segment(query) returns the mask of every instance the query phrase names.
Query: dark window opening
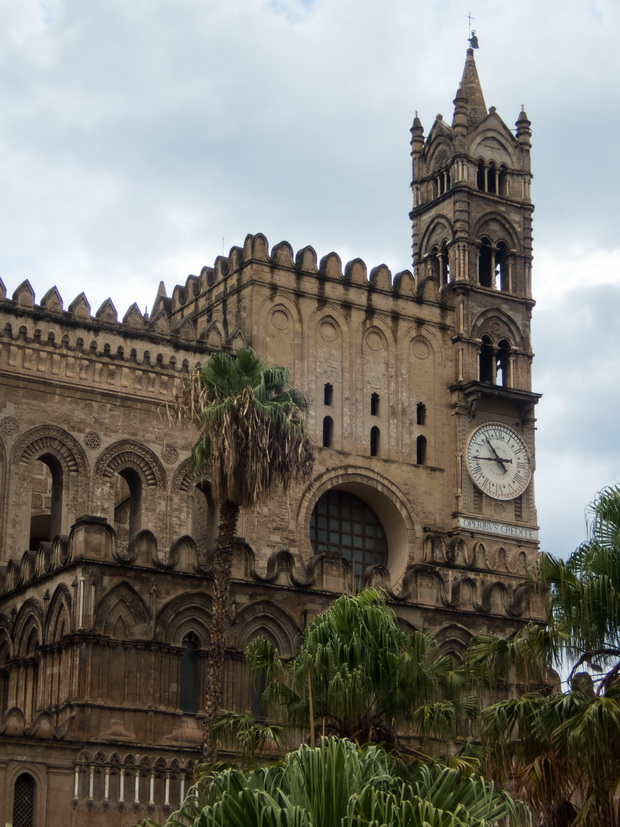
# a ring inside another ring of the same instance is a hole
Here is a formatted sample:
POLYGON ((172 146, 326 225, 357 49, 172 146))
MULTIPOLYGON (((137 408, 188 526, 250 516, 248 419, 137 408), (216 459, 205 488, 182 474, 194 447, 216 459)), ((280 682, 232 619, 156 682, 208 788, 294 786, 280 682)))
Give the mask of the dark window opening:
POLYGON ((487 173, 487 191, 492 194, 497 194, 497 177, 496 167, 494 162, 490 162, 489 167, 487 173))
POLYGON ((509 362, 510 346, 509 342, 505 340, 499 341, 499 349, 496 356, 496 384, 506 387, 509 386, 510 382, 509 370, 510 366, 509 362))
POLYGON ((503 196, 507 195, 507 169, 505 165, 502 165, 499 170, 498 177, 498 194, 503 196))
POLYGON ((486 172, 484 162, 481 158, 478 163, 477 170, 477 174, 476 181, 478 190, 484 191, 486 187, 485 184, 486 172))
POLYGON ((34 827, 34 813, 36 786, 34 778, 28 773, 22 773, 17 777, 14 787, 14 793, 13 814, 12 823, 13 827, 34 827))
POLYGON ((480 286, 489 287, 493 287, 493 257, 491 243, 488 238, 482 238, 479 251, 478 264, 478 278, 480 286))
POLYGON ((324 384, 324 393, 323 404, 326 406, 331 406, 333 403, 333 386, 329 383, 324 384))
POLYGON ((184 648, 181 655, 180 670, 180 682, 179 705, 183 713, 194 714, 198 711, 199 669, 199 659, 198 655, 199 643, 198 638, 193 632, 189 632, 184 638, 182 644, 184 648))
POLYGON ((479 381, 493 384, 495 380, 494 373, 494 349, 490 337, 485 335, 482 338, 479 361, 479 381))
POLYGON ((114 503, 114 526, 119 542, 126 543, 141 529, 141 517, 142 483, 138 471, 132 468, 125 468, 116 476, 116 487, 114 503))
POLYGON ((387 566, 387 556, 388 550, 385 532, 375 512, 359 497, 341 490, 331 490, 322 495, 315 507, 312 515, 310 527, 310 538, 315 556, 321 553, 340 555, 352 565, 356 588, 361 588, 363 573, 368 566, 375 565, 387 566))
POLYGON ((379 416, 379 405, 380 399, 379 394, 375 392, 371 396, 371 400, 370 411, 372 416, 379 416))
POLYGON ((508 250, 506 244, 503 242, 499 242, 497 246, 497 251, 495 256, 496 276, 496 285, 503 291, 510 291, 511 287, 509 282, 508 257, 508 250))
POLYGON ((417 437, 416 444, 416 464, 420 465, 424 465, 426 462, 426 455, 427 441, 424 436, 421 435, 417 437))
POLYGON ((34 463, 32 481, 32 488, 30 510, 30 522, 29 549, 36 550, 41 542, 50 542, 54 536, 61 533, 62 518, 63 474, 62 466, 58 459, 50 454, 44 454, 34 463))
POLYGON ((422 402, 418 402, 416 410, 416 419, 417 425, 425 425, 426 419, 426 406, 422 402))
POLYGON ((443 242, 441 246, 441 250, 439 254, 440 287, 450 282, 450 274, 448 250, 447 243, 443 242))
POLYGON ((370 432, 370 455, 374 457, 374 456, 378 456, 379 452, 380 433, 380 429, 375 425, 370 432))
POLYGON ((322 443, 323 447, 331 447, 333 440, 333 420, 331 416, 326 416, 323 420, 323 428, 322 443))

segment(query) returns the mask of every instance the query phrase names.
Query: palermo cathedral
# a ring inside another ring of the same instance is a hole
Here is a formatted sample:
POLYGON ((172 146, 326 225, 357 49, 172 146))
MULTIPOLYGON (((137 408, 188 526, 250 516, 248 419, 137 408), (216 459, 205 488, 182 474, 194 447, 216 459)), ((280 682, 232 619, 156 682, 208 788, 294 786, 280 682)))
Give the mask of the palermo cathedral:
POLYGON ((167 295, 161 284, 149 315, 133 304, 121 320, 110 299, 94 310, 83 292, 67 304, 55 286, 39 298, 26 280, 10 296, 0 281, 0 823, 15 827, 130 826, 146 816, 161 820, 179 805, 200 757, 206 659, 210 641, 212 547, 218 518, 208 479, 192 476, 188 458, 197 434, 173 426, 165 413, 181 379, 214 352, 250 345, 269 363, 284 364, 309 401, 308 425, 317 456, 312 479, 242 514, 234 561, 225 678, 225 706, 242 711, 253 704, 242 652, 255 635, 264 635, 287 657, 294 654, 305 625, 342 593, 352 593, 367 584, 383 587, 404 628, 431 631, 444 651, 459 659, 473 634, 489 630, 506 636, 544 615, 541 597, 533 592, 526 574, 539 553, 533 479, 536 393, 531 389, 532 233, 530 122, 522 110, 511 130, 493 107, 487 108, 470 47, 450 120, 438 115, 427 134, 416 114, 411 131, 413 274, 328 254, 319 261, 312 246, 298 250, 253 234, 167 295))

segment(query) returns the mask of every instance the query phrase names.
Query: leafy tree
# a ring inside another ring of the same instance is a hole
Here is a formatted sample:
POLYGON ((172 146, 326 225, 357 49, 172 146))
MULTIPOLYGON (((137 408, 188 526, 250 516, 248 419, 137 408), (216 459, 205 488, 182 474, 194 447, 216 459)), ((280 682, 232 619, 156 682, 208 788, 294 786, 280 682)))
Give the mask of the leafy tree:
POLYGON ((244 347, 234 357, 226 353, 213 353, 204 366, 192 374, 186 383, 179 407, 181 416, 199 424, 200 436, 192 451, 192 467, 195 474, 209 474, 214 501, 219 504, 219 522, 214 554, 211 646, 208 664, 208 685, 205 704, 204 760, 213 760, 215 753, 213 719, 221 707, 226 636, 226 616, 229 598, 234 542, 241 508, 251 506, 277 489, 309 477, 313 463, 313 450, 305 428, 306 403, 301 393, 289 387, 289 372, 283 367, 266 367, 252 348, 244 347))
POLYGON ((524 824, 519 815, 528 815, 509 795, 478 775, 463 776, 459 771, 437 764, 406 767, 375 744, 363 749, 345 739, 323 738, 315 749, 304 745, 287 755, 282 762, 247 772, 231 769, 219 770, 205 775, 190 791, 180 810, 167 818, 166 827, 317 827, 445 827, 491 827, 504 818, 511 825, 524 824))
POLYGON ((440 654, 433 636, 420 632, 408 633, 400 628, 396 617, 378 590, 368 589, 355 596, 342 596, 327 610, 312 621, 305 630, 299 654, 288 664, 281 663, 275 646, 260 637, 253 641, 246 652, 253 677, 262 676, 269 682, 263 700, 279 700, 285 708, 290 724, 310 729, 311 743, 317 729, 324 734, 344 736, 363 743, 394 742, 398 730, 405 723, 412 725, 417 734, 444 739, 453 739, 460 716, 474 717, 477 711, 474 698, 464 695, 463 670, 455 669, 451 657, 440 654))

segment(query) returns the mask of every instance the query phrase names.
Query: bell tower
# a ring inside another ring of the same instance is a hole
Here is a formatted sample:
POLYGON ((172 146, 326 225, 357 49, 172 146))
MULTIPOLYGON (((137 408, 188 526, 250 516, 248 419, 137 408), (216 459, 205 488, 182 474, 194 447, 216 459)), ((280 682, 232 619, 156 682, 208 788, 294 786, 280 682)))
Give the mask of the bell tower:
POLYGON ((474 58, 474 49, 469 47, 450 125, 438 114, 427 137, 417 113, 412 126, 413 190, 413 260, 418 281, 435 280, 440 300, 453 312, 451 344, 454 375, 449 389, 455 451, 454 533, 458 534, 506 536, 532 552, 526 555, 530 562, 537 549, 537 529, 532 474, 534 467, 534 407, 540 395, 532 393, 530 321, 534 303, 531 290, 532 220, 530 151, 531 141, 530 121, 522 108, 514 132, 509 129, 493 107, 487 109, 474 58))

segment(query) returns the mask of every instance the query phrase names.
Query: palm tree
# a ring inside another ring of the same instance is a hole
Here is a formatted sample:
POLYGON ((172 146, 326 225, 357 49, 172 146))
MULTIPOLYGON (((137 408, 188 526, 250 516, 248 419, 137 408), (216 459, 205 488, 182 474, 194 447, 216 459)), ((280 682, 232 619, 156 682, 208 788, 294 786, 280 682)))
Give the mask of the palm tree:
POLYGON ((213 729, 214 717, 221 708, 226 637, 226 623, 234 545, 241 508, 251 506, 277 489, 307 478, 313 467, 313 450, 305 428, 306 401, 301 393, 289 387, 289 372, 283 367, 266 367, 252 348, 244 347, 234 357, 226 353, 213 353, 204 366, 195 371, 185 384, 179 410, 182 417, 198 424, 200 436, 192 451, 192 468, 195 474, 209 474, 213 498, 219 506, 219 521, 213 563, 213 591, 211 641, 205 711, 203 759, 210 762, 216 756, 213 729))
POLYGON ((437 645, 432 636, 421 632, 407 633, 400 628, 395 614, 386 604, 383 596, 377 589, 368 589, 355 596, 342 596, 327 610, 312 621, 305 630, 300 652, 289 664, 283 664, 274 645, 262 638, 254 639, 246 652, 254 680, 261 677, 269 683, 263 697, 267 701, 277 699, 284 705, 290 725, 309 728, 311 744, 317 730, 325 734, 348 737, 361 743, 394 743, 399 727, 406 723, 412 725, 417 735, 447 739, 454 737, 457 723, 461 716, 473 717, 478 712, 474 699, 463 694, 463 671, 455 669, 451 658, 438 652, 437 645))
POLYGON ((167 819, 165 827, 316 827, 375 827, 388 824, 399 827, 491 827, 504 818, 510 826, 528 824, 527 811, 494 784, 475 774, 463 775, 459 771, 439 764, 406 766, 375 745, 362 749, 346 739, 323 738, 315 749, 304 745, 285 756, 282 762, 246 772, 229 769, 206 773, 189 792, 180 810, 167 819))
POLYGON ((540 580, 549 590, 550 624, 553 631, 562 638, 568 655, 574 663, 573 675, 586 664, 602 676, 597 680, 602 689, 616 683, 620 669, 620 485, 602 490, 590 506, 589 540, 582 544, 565 562, 550 555, 543 555, 540 564, 540 580))
POLYGON ((483 712, 483 739, 491 773, 501 782, 514 781, 516 791, 534 807, 544 827, 595 827, 620 825, 620 486, 602 490, 590 507, 589 539, 565 561, 543 554, 539 564, 539 582, 548 590, 549 630, 531 627, 511 641, 476 639, 469 654, 471 669, 497 664, 512 667, 512 675, 525 684, 525 693, 496 704, 483 712), (572 665, 569 675, 569 690, 560 694, 544 679, 545 671, 562 656, 572 665))

